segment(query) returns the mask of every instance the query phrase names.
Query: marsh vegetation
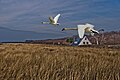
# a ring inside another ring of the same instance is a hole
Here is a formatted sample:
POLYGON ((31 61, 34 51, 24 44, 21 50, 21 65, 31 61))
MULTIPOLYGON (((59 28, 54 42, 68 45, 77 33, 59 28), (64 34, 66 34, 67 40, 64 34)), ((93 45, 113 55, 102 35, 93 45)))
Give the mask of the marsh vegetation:
POLYGON ((38 44, 3 44, 1 45, 0 46, 0 80, 120 80, 120 49, 116 49, 100 48, 79 47, 61 46, 50 45, 38 44))

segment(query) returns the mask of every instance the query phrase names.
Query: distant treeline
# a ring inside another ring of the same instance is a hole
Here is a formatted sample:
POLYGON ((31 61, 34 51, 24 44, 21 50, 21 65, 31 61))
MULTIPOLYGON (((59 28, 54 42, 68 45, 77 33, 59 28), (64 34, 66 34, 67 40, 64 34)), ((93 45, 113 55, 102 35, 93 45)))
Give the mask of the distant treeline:
POLYGON ((112 32, 107 32, 101 33, 97 35, 93 36, 89 36, 89 38, 92 43, 96 43, 96 38, 98 40, 99 44, 113 45, 120 44, 120 31, 110 31, 112 32))
MULTIPOLYGON (((90 40, 92 44, 96 44, 97 40, 99 43, 99 45, 119 45, 120 43, 120 31, 113 31, 109 32, 102 32, 99 34, 94 35, 96 36, 91 36, 89 35, 87 36, 89 40, 90 40)), ((75 36, 68 37, 57 39, 53 39, 39 40, 26 40, 22 42, 0 42, 3 43, 30 43, 45 44, 50 44, 65 45, 69 45, 71 44, 67 41, 70 37, 71 38, 75 39, 73 38, 79 38, 78 35, 73 35, 75 36)))
MULTIPOLYGON (((87 36, 88 37, 92 44, 96 44, 97 40, 99 43, 99 45, 116 45, 120 44, 120 31, 113 31, 109 32, 103 32, 99 34, 97 34, 94 36, 89 36, 91 35, 87 36)), ((58 45, 62 44, 67 45, 71 44, 67 42, 67 39, 70 38, 74 38, 72 39, 77 38, 79 38, 78 35, 75 35, 71 37, 68 37, 58 39, 54 39, 40 40, 26 40, 25 43, 34 43, 47 44, 60 44, 58 45)))

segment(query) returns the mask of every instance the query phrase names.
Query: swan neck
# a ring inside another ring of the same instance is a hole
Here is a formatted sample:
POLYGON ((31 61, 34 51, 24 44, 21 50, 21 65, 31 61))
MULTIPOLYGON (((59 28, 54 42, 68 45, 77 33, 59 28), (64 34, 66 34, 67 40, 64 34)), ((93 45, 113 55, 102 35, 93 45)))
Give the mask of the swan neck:
POLYGON ((64 30, 77 30, 79 28, 64 28, 64 30))

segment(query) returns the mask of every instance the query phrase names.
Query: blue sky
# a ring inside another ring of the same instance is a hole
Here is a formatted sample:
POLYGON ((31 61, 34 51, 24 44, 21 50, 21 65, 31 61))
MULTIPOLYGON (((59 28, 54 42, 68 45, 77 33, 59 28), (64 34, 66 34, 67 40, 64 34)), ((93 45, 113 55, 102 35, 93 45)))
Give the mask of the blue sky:
MULTIPOLYGON (((30 31, 31 31, 39 33, 47 33, 60 34, 62 33, 61 30, 63 27, 76 27, 76 25, 81 24, 87 23, 91 23, 96 26, 95 27, 96 29, 100 29, 102 28, 106 30, 104 31, 120 30, 120 0, 65 0, 43 0, 0 0, 0 27, 3 27, 8 28, 13 30, 30 31), (44 25, 40 23, 43 21, 48 21, 48 17, 57 15, 59 12, 61 15, 59 22, 62 24, 58 27, 55 27, 51 25, 44 25)), ((64 34, 70 34, 68 33, 73 34, 73 35, 77 33, 73 31, 71 32, 64 32, 64 34)), ((63 36, 62 34, 61 38, 63 36)), ((55 37, 57 37, 56 35, 55 37)))

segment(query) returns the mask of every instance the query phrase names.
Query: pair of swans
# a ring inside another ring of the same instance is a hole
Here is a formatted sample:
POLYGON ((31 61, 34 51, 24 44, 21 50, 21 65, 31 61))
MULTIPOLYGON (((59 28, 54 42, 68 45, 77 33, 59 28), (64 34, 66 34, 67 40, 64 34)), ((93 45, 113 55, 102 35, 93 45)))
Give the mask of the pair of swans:
MULTIPOLYGON (((81 25, 77 25, 77 28, 63 28, 62 31, 67 30, 78 30, 78 34, 80 38, 83 38, 84 34, 87 33, 91 33, 89 34, 94 35, 94 33, 100 34, 99 33, 98 31, 94 29, 94 25, 86 23, 87 24, 81 25)), ((61 23, 58 23, 58 20, 60 16, 60 14, 57 15, 57 16, 53 18, 51 15, 49 18, 49 22, 42 22, 42 24, 46 24, 59 25, 61 23)))

